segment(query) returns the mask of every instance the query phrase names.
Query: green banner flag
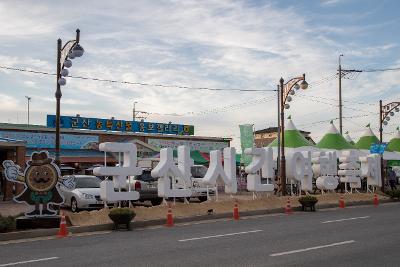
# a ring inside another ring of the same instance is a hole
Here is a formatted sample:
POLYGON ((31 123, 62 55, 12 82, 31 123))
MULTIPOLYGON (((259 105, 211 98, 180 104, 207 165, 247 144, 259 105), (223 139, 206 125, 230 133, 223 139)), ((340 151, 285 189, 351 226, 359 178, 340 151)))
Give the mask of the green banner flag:
POLYGON ((244 150, 247 148, 252 148, 253 146, 254 141, 253 130, 253 125, 251 124, 246 124, 242 125, 239 125, 240 131, 241 148, 242 152, 241 161, 245 166, 249 165, 252 159, 251 156, 247 155, 244 154, 244 150))

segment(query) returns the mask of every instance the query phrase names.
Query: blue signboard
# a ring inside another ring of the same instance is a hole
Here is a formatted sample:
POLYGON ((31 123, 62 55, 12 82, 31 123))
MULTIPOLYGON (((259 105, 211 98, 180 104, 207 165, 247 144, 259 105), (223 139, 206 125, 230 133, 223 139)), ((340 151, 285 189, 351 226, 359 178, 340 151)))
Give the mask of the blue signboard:
MULTIPOLYGON (((28 148, 42 148, 46 149, 50 148, 55 148, 55 133, 47 133, 39 132, 41 133, 30 132, 8 131, 0 131, 0 137, 26 141, 28 148)), ((96 144, 98 144, 99 140, 98 136, 90 135, 82 135, 64 134, 60 134, 60 147, 63 149, 91 149, 96 148, 96 144)))
POLYGON ((381 155, 383 154, 385 150, 388 145, 388 143, 375 143, 371 145, 370 149, 370 153, 373 154, 381 154, 381 155))
MULTIPOLYGON (((70 116, 60 116, 60 128, 77 129, 102 130, 107 131, 137 132, 146 133, 171 134, 180 135, 194 135, 194 126, 190 125, 186 125, 167 123, 161 123, 138 121, 130 121, 110 119, 89 118, 77 116, 74 117, 70 116)), ((55 128, 56 116, 54 115, 47 115, 47 127, 51 128, 55 128)))

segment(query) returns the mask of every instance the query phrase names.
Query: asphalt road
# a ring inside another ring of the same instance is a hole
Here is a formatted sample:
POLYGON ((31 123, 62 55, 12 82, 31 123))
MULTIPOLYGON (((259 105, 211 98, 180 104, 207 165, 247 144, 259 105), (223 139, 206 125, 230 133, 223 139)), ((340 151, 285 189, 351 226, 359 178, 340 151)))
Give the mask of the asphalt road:
POLYGON ((103 233, 93 235, 60 239, 32 241, 15 244, 0 244, 0 266, 94 266, 98 267, 103 266, 325 266, 400 266, 400 203, 389 203, 376 207, 370 206, 324 210, 304 213, 300 212, 289 215, 282 214, 248 218, 238 221, 226 220, 176 226, 172 228, 163 227, 140 229, 129 232, 123 231, 103 233))

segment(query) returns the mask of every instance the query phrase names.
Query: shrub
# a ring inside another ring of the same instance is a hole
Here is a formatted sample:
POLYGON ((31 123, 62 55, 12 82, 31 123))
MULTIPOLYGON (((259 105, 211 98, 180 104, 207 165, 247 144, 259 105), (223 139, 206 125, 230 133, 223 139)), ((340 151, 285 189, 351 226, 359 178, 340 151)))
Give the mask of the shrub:
POLYGON ((387 196, 388 195, 393 199, 398 198, 396 199, 400 199, 400 189, 395 189, 397 190, 392 190, 387 192, 387 196))
POLYGON ((16 229, 15 228, 15 218, 17 217, 9 216, 5 217, 0 214, 0 232, 5 232, 16 229))
POLYGON ((307 195, 308 196, 303 196, 298 199, 298 200, 300 203, 305 202, 312 202, 316 203, 318 200, 315 196, 307 195))

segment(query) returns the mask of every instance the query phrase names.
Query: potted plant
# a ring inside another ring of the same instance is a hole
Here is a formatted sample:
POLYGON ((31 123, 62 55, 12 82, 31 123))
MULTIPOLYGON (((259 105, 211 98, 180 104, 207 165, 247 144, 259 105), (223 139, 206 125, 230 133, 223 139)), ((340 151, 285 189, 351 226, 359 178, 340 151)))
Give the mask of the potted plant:
POLYGON ((117 230, 120 225, 125 225, 126 227, 126 229, 130 230, 130 223, 136 215, 135 212, 128 208, 114 208, 112 209, 111 209, 108 215, 111 220, 113 221, 114 225, 114 229, 117 230))
POLYGON ((315 205, 318 201, 318 199, 317 198, 313 196, 307 195, 308 196, 303 196, 298 199, 298 200, 302 206, 302 210, 305 211, 308 209, 306 208, 310 208, 311 211, 315 211, 315 205))

